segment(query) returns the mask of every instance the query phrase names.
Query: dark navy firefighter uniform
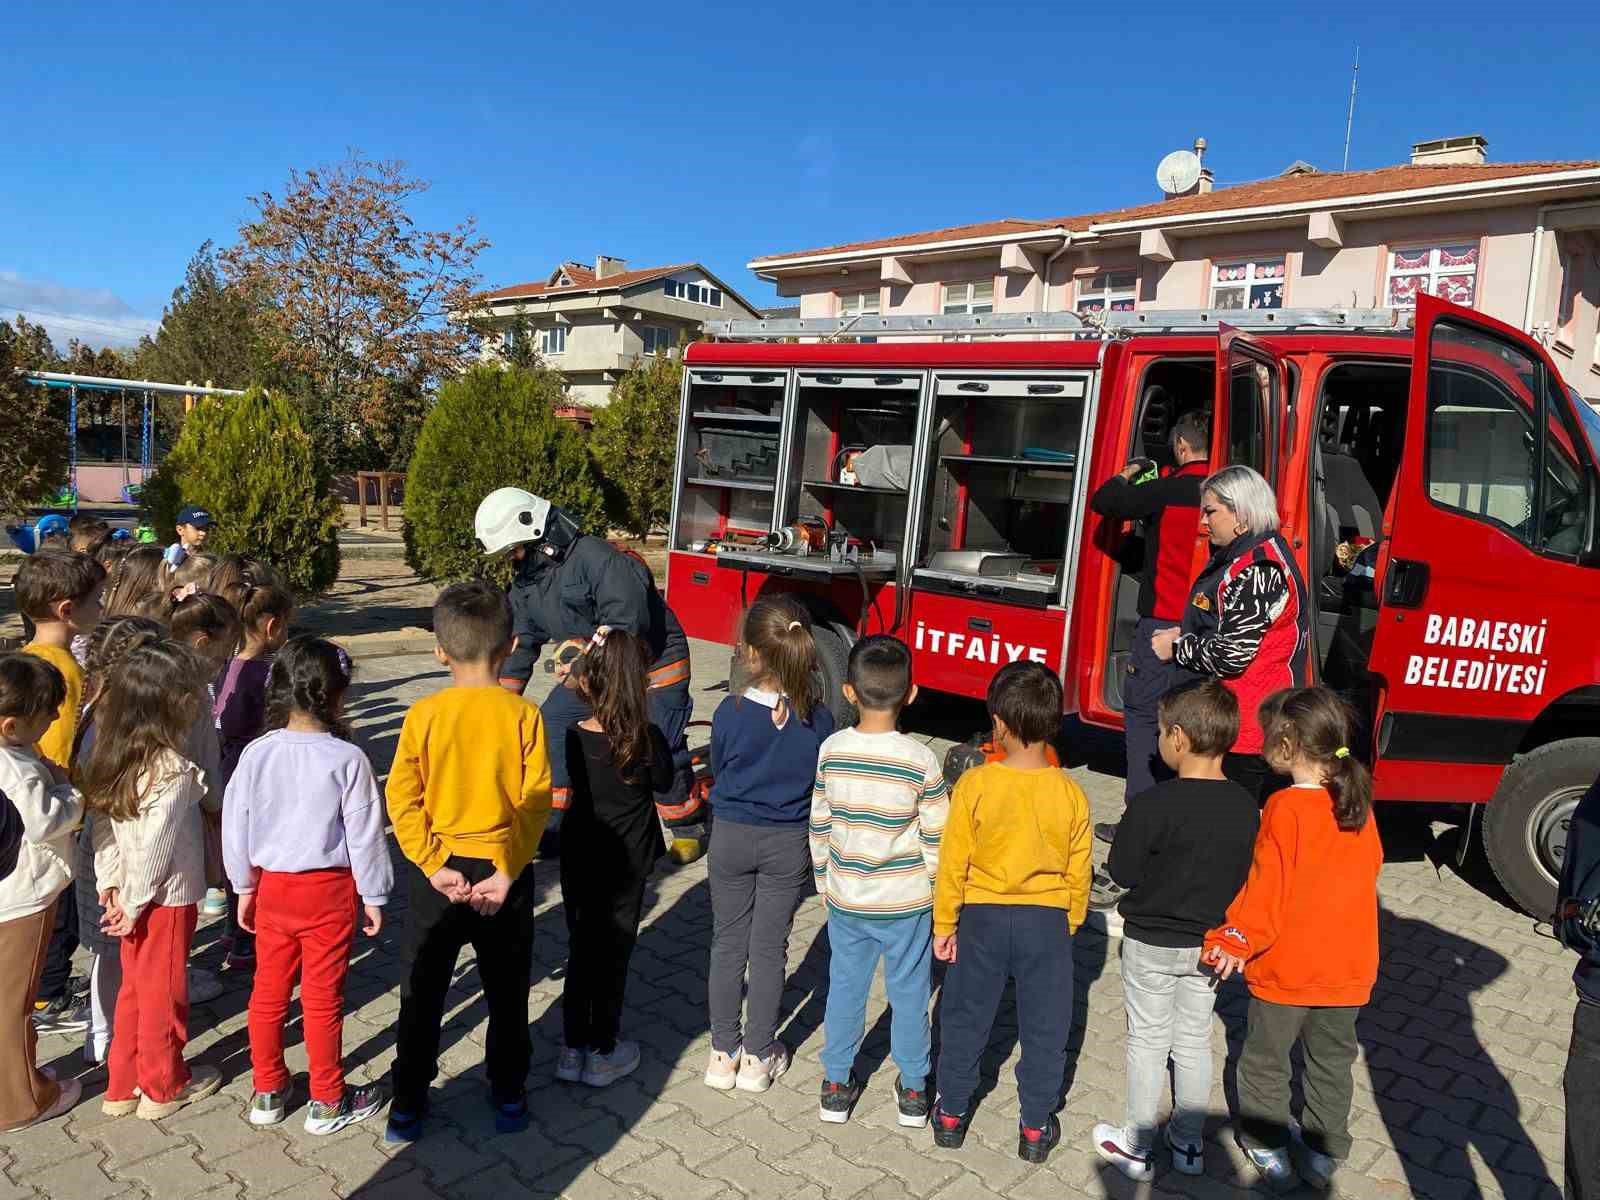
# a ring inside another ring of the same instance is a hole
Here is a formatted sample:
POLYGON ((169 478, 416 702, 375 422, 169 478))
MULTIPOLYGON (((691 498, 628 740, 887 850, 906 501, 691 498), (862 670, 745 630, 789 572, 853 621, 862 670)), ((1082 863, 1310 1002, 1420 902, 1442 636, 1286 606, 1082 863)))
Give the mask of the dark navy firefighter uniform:
MULTIPOLYGON (((674 765, 673 786, 655 797, 659 814, 669 827, 679 828, 699 822, 698 806, 690 800, 691 773, 685 731, 692 713, 688 643, 677 618, 662 597, 644 561, 580 530, 565 513, 553 508, 544 540, 527 546, 510 591, 517 646, 501 671, 502 684, 525 687, 547 642, 588 641, 600 625, 625 631, 647 643, 652 657, 648 697, 651 720, 664 734, 674 765)), ((551 762, 555 821, 570 802, 571 777, 567 762, 567 730, 591 715, 588 706, 573 687, 557 686, 541 705, 551 762)))

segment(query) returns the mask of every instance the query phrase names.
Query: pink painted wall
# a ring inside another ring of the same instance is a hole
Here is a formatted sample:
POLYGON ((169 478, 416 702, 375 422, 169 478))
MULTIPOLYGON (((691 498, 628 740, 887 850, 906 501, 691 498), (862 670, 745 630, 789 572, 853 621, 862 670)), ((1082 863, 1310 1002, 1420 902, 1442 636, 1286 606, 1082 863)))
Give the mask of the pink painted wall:
MULTIPOLYGON (((102 503, 122 501, 123 469, 120 465, 98 464, 80 464, 77 473, 80 504, 86 502, 102 503)), ((139 466, 129 466, 128 471, 128 480, 135 484, 142 482, 143 474, 139 466)))

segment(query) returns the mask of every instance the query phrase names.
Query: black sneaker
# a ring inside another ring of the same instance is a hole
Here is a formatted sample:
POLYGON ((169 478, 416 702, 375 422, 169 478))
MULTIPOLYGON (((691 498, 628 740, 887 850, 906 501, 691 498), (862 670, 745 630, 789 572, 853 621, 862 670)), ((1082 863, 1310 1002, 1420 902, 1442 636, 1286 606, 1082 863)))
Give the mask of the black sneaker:
POLYGON ((290 1097, 290 1088, 286 1088, 271 1093, 254 1092, 248 1112, 249 1123, 258 1126, 267 1126, 282 1123, 286 1118, 287 1108, 290 1097))
POLYGON ((64 994, 43 1005, 36 1005, 32 1017, 36 1033, 40 1035, 77 1033, 86 1030, 91 1022, 89 1004, 86 999, 64 994))
POLYGON ((1093 875, 1088 903, 1091 909, 1099 910, 1114 909, 1128 890, 1116 884, 1107 873, 1100 871, 1093 875))
POLYGON ((380 1109, 387 1099, 384 1088, 380 1084, 358 1087, 346 1087, 338 1104, 329 1104, 313 1099, 308 1107, 304 1125, 306 1132, 313 1135, 327 1135, 370 1117, 380 1109))
POLYGON ((529 1128, 530 1120, 525 1093, 512 1101, 497 1101, 491 1096, 490 1101, 495 1113, 495 1124, 497 1133, 508 1134, 522 1132, 529 1128))
POLYGON ((929 1118, 930 1096, 926 1090, 911 1089, 904 1087, 901 1078, 897 1077, 895 1086, 898 1112, 898 1124, 904 1127, 921 1128, 926 1126, 929 1118))
POLYGON ((1103 822, 1093 825, 1093 832, 1095 839, 1108 844, 1113 843, 1115 839, 1119 823, 1113 822, 1103 822))
POLYGON ((1018 1158, 1033 1164, 1041 1164, 1046 1161, 1052 1149, 1058 1144, 1061 1134, 1059 1119, 1052 1113, 1044 1127, 1038 1128, 1019 1126, 1018 1158))
POLYGON ((822 1122, 846 1124, 864 1088, 852 1073, 846 1083, 840 1084, 824 1079, 821 1085, 819 1115, 822 1122))
POLYGON ((941 1108, 936 1106, 933 1111, 932 1122, 935 1145, 941 1148, 958 1149, 963 1145, 971 1120, 971 1114, 955 1115, 948 1114, 941 1108))
POLYGON ((90 980, 88 976, 83 974, 74 974, 69 977, 65 990, 67 995, 75 997, 82 997, 88 994, 90 986, 90 980))

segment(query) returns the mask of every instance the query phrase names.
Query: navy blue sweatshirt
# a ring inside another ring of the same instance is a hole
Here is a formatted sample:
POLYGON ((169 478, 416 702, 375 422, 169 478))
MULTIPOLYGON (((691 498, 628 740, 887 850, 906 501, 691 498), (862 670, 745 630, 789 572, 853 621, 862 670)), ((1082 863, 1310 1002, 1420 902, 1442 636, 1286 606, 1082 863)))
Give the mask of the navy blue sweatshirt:
POLYGON ((804 824, 808 822, 821 742, 834 732, 835 725, 827 706, 818 703, 804 722, 792 708, 781 731, 773 723, 773 708, 743 694, 725 698, 712 716, 711 759, 714 780, 711 800, 716 819, 750 825, 804 824))

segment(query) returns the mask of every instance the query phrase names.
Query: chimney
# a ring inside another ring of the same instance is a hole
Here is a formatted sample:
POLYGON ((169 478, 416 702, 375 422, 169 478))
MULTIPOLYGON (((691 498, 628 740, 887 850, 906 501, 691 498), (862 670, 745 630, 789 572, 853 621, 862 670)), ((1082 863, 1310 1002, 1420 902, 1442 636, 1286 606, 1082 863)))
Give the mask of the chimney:
POLYGON ((1410 160, 1413 165, 1434 165, 1459 164, 1482 165, 1486 160, 1487 141, 1481 134, 1474 134, 1419 142, 1413 145, 1410 160))
POLYGON ((604 255, 598 255, 595 260, 594 273, 597 280, 624 273, 627 269, 627 261, 622 259, 604 255))
POLYGON ((1203 165, 1204 154, 1207 148, 1207 140, 1203 137, 1197 137, 1193 147, 1195 155, 1203 162, 1199 178, 1193 190, 1193 194, 1207 194, 1213 191, 1214 185, 1214 176, 1210 168, 1203 165))

